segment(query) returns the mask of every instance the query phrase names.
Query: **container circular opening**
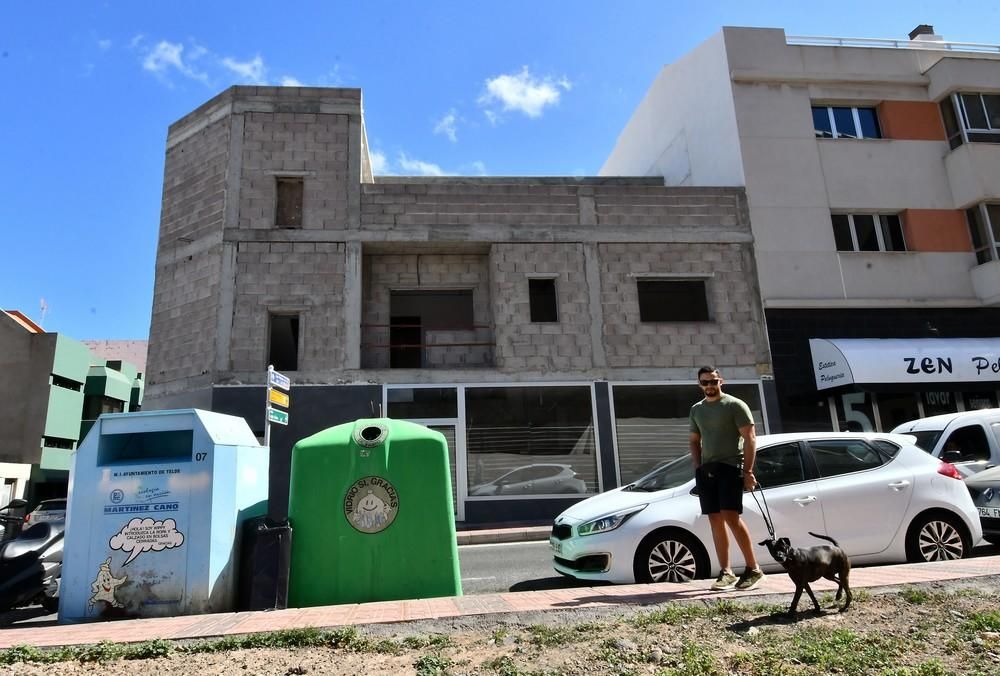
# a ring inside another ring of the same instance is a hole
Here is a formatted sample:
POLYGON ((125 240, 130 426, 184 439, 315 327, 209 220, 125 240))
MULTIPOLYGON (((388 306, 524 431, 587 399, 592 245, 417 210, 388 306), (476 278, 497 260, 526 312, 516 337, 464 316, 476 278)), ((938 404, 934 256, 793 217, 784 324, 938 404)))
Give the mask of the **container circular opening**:
POLYGON ((378 446, 384 442, 388 434, 388 426, 381 424, 369 424, 355 428, 353 435, 354 440, 358 445, 369 448, 378 446))

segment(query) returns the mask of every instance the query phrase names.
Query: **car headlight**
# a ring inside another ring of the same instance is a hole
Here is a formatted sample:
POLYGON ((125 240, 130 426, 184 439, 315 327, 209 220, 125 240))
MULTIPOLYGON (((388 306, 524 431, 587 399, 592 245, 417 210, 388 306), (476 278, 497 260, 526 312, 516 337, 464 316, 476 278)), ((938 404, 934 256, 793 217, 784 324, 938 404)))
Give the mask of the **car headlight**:
POLYGON ((577 529, 578 534, 582 536, 591 535, 610 531, 616 529, 634 515, 646 508, 648 504, 642 504, 631 508, 603 516, 599 518, 581 524, 577 529))

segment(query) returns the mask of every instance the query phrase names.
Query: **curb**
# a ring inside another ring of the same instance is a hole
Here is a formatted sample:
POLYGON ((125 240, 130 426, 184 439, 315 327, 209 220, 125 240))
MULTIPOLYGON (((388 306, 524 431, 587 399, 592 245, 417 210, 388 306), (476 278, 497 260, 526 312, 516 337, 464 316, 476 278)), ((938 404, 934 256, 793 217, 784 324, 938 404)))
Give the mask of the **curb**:
POLYGON ((457 532, 457 545, 511 543, 518 542, 547 541, 552 528, 548 526, 529 527, 457 532))

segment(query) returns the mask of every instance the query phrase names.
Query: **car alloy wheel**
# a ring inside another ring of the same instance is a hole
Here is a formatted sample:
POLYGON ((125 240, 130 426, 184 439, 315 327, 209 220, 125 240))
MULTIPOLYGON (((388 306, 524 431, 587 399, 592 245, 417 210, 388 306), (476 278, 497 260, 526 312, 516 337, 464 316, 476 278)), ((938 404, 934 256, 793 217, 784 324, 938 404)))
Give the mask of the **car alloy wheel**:
POLYGON ((667 531, 652 534, 646 537, 637 549, 634 565, 635 578, 639 582, 660 582, 683 583, 707 574, 707 556, 696 540, 686 533, 674 531, 667 531))
POLYGON ((955 518, 949 515, 934 514, 923 517, 912 526, 907 540, 908 560, 921 562, 956 560, 967 557, 970 549, 969 538, 962 526, 957 523, 955 518))

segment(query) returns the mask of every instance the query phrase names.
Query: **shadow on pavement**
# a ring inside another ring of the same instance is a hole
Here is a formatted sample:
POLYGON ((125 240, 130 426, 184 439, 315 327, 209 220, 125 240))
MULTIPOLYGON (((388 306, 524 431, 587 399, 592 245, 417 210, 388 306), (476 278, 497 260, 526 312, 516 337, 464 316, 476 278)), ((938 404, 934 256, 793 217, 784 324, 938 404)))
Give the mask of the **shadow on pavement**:
POLYGON ((28 606, 30 607, 20 608, 0 613, 0 628, 4 628, 14 626, 24 626, 28 623, 32 626, 39 627, 52 626, 57 625, 56 614, 50 613, 40 606, 28 606), (44 620, 40 618, 52 618, 44 620))
POLYGON ((607 586, 612 583, 600 581, 584 581, 566 577, 559 576, 557 577, 552 577, 521 581, 511 585, 508 592, 538 591, 557 589, 575 588, 586 587, 607 586))

